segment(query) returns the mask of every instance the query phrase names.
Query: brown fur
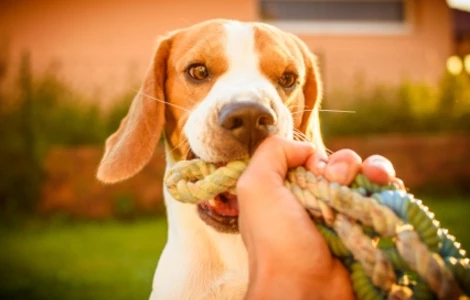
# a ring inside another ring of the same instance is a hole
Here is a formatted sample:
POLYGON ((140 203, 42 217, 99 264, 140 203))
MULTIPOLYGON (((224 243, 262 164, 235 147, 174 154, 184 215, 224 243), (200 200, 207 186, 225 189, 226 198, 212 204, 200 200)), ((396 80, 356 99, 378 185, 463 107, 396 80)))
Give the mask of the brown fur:
MULTIPOLYGON (((321 97, 321 83, 316 59, 305 45, 294 35, 276 30, 269 26, 259 25, 255 30, 255 36, 256 46, 259 52, 260 64, 261 69, 267 77, 272 79, 275 85, 277 80, 285 71, 297 74, 301 80, 299 83, 303 88, 303 93, 299 93, 292 95, 278 87, 278 92, 285 103, 293 113, 294 127, 301 132, 305 134, 308 140, 313 141, 318 145, 322 145, 318 118, 311 118, 312 114, 312 110, 319 108, 321 97), (268 45, 276 44, 280 46, 273 48, 268 45), (296 112, 300 111, 305 111, 301 114, 296 112), (290 56, 285 55, 286 51, 290 56)), ((298 92, 297 88, 293 93, 298 92)))
POLYGON ((121 122, 120 126, 116 132, 107 139, 105 148, 105 152, 97 173, 97 178, 106 183, 112 183, 126 179, 136 174, 150 159, 161 134, 165 121, 164 116, 165 108, 165 104, 154 99, 164 100, 164 93, 163 88, 166 76, 166 64, 171 47, 171 39, 163 39, 159 44, 158 48, 139 92, 134 99, 127 115, 121 122))
POLYGON ((227 60, 222 54, 225 49, 225 40, 222 32, 222 24, 211 24, 203 23, 189 31, 183 30, 177 33, 173 37, 173 48, 168 61, 167 80, 165 86, 165 90, 168 102, 177 105, 167 107, 165 133, 171 149, 174 149, 171 154, 175 160, 180 160, 184 158, 189 149, 182 135, 182 129, 188 117, 188 113, 177 107, 183 107, 190 110, 209 93, 213 85, 222 74, 227 70, 228 66, 227 60), (189 64, 197 63, 199 62, 204 63, 210 71, 210 78, 204 82, 192 82, 186 78, 185 69, 189 64))

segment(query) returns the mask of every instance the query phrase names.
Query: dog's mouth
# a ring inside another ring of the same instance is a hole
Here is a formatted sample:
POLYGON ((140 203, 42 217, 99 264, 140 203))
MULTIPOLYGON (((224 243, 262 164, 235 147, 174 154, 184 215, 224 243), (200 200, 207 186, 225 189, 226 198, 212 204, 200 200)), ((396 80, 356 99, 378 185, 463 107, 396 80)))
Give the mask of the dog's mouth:
MULTIPOLYGON (((208 225, 220 232, 229 233, 239 233, 238 224, 238 217, 239 213, 237 196, 227 192, 225 192, 218 195, 213 199, 204 201, 197 204, 197 210, 200 218, 208 225)), ((197 158, 199 157, 190 150, 186 158, 188 160, 197 158)), ((219 167, 226 165, 226 162, 220 162, 215 164, 219 167)))
POLYGON ((206 224, 212 227, 219 232, 234 233, 238 233, 238 215, 239 213, 237 196, 231 194, 227 192, 218 195, 213 199, 202 202, 197 205, 197 208, 199 216, 206 224))

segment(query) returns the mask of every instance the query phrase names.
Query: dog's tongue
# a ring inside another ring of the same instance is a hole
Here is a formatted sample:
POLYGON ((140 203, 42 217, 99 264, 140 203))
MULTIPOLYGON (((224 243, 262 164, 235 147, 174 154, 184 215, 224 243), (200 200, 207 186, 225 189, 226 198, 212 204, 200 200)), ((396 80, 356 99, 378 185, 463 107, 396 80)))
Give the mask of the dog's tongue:
POLYGON ((210 205, 212 209, 215 212, 220 215, 225 216, 238 216, 239 213, 238 206, 237 196, 227 193, 217 195, 214 199, 214 201, 210 201, 210 205))

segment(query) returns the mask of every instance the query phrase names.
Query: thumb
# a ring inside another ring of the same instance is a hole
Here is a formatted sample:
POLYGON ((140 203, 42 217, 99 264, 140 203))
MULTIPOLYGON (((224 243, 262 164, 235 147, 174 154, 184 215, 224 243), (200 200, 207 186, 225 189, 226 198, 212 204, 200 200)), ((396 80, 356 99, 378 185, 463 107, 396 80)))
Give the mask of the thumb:
POLYGON ((266 196, 276 194, 279 189, 284 189, 282 193, 286 192, 284 188, 284 180, 287 174, 288 169, 305 164, 314 151, 313 146, 306 142, 291 141, 277 136, 272 136, 263 141, 255 152, 246 170, 238 180, 237 185, 237 194, 243 197, 239 197, 239 201, 240 209, 243 210, 246 206, 259 205, 264 201, 268 201, 266 196), (255 204, 247 199, 258 199, 255 204))
POLYGON ((271 136, 262 142, 251 159, 248 169, 257 169, 260 173, 269 172, 274 172, 280 175, 283 180, 287 173, 288 169, 296 167, 305 164, 308 159, 314 152, 313 144, 306 142, 288 140, 278 136, 271 136))

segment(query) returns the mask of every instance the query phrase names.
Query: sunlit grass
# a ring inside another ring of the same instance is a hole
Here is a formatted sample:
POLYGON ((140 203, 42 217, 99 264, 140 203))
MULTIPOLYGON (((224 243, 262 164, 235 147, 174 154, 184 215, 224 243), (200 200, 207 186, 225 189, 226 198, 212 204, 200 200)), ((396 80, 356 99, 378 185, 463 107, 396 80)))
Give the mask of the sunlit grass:
POLYGON ((41 224, 31 227, 2 229, 1 233, 0 260, 0 299, 146 299, 150 296, 152 277, 166 238, 166 222, 163 218, 151 221, 140 221, 133 223, 119 223, 111 222, 99 223, 57 224, 51 225, 41 224))
MULTIPOLYGON (((40 221, 21 226, 16 225, 0 228, 0 299, 46 299, 50 300, 87 299, 148 299, 154 270, 166 238, 167 223, 163 218, 151 220, 142 220, 124 223, 112 222, 57 222, 53 223, 40 221)), ((419 194, 419 198, 433 211, 443 227, 448 228, 451 234, 455 235, 465 249, 470 249, 470 196, 442 196, 419 194)))
POLYGON ((423 200, 424 204, 429 207, 430 211, 435 212, 435 217, 440 223, 441 228, 447 228, 450 234, 455 236, 457 240, 467 252, 467 257, 469 256, 470 252, 470 195, 449 196, 443 195, 431 195, 423 196, 417 195, 419 199, 423 200))

